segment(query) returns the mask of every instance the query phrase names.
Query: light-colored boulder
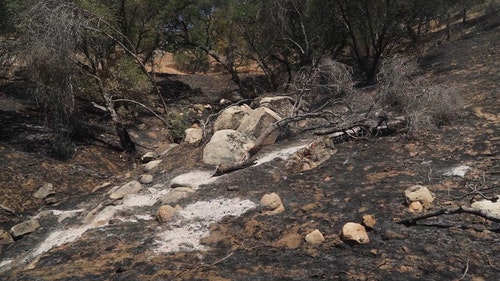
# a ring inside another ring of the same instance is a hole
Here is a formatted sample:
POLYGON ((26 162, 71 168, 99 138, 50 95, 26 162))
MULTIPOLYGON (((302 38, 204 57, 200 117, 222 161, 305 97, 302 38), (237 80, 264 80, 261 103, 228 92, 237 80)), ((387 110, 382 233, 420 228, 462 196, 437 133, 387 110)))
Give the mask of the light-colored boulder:
POLYGON ((35 198, 39 199, 43 199, 51 195, 55 194, 55 191, 53 185, 50 183, 46 183, 36 191, 33 195, 35 198))
POLYGON ((110 198, 115 200, 123 198, 125 195, 129 194, 133 194, 139 192, 142 188, 142 184, 137 181, 133 180, 135 181, 131 181, 124 185, 119 187, 115 191, 110 194, 110 198))
POLYGON ((187 187, 177 187, 165 195, 163 195, 160 199, 161 203, 164 205, 170 204, 174 204, 180 201, 180 200, 188 197, 195 192, 195 190, 191 188, 187 187))
POLYGON ((434 200, 434 196, 427 187, 419 185, 415 185, 411 187, 407 189, 406 189, 404 193, 406 201, 409 205, 411 202, 415 202, 417 201, 421 203, 424 207, 429 207, 432 203, 434 200))
POLYGON ((317 229, 315 229, 315 230, 307 234, 305 237, 306 242, 310 243, 308 244, 316 245, 320 244, 325 241, 325 239, 322 233, 317 229))
POLYGON ((369 243, 369 238, 364 226, 360 224, 352 222, 348 222, 343 226, 342 231, 342 237, 346 240, 355 242, 359 244, 364 244, 369 243))
POLYGON ((259 102, 260 106, 266 107, 272 110, 278 114, 279 116, 283 118, 291 116, 293 112, 293 105, 295 101, 290 97, 288 96, 275 96, 271 97, 266 97, 262 98, 259 102))
MULTIPOLYGON (((253 136, 257 139, 274 123, 282 119, 280 116, 270 109, 265 107, 259 107, 250 114, 246 115, 241 122, 240 126, 238 127, 237 131, 253 136)), ((262 143, 264 145, 274 144, 280 133, 279 130, 276 130, 266 138, 262 143)))
POLYGON ((216 132, 215 132, 210 141, 205 147, 203 153, 203 162, 207 164, 217 165, 222 164, 229 164, 241 161, 241 160, 250 148, 254 146, 255 140, 252 136, 233 130, 221 130, 216 132))
POLYGON ((280 213, 284 211, 285 210, 282 202, 280 197, 276 193, 272 193, 270 194, 266 194, 261 198, 260 203, 264 214, 272 215, 280 213))
POLYGON ((144 170, 145 172, 149 172, 154 170, 157 169, 157 168, 162 161, 163 160, 156 160, 152 161, 148 163, 144 166, 144 170))
POLYGON ((244 104, 240 106, 233 106, 229 107, 222 111, 214 123, 214 131, 224 130, 227 129, 236 130, 239 126, 246 115, 250 114, 253 111, 248 105, 244 104))
POLYGON ((40 227, 40 225, 37 219, 30 219, 14 226, 11 228, 10 232, 13 238, 18 238, 26 234, 33 232, 40 227))
POLYGON ((184 140, 186 143, 198 145, 201 141, 203 136, 203 132, 201 128, 189 128, 185 130, 185 138, 184 140))

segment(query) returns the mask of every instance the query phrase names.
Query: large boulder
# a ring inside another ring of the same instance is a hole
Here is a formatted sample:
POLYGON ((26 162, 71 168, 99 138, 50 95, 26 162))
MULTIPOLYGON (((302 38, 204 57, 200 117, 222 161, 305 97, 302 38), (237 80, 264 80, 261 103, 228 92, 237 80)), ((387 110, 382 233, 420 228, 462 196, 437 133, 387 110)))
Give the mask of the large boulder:
POLYGON ((203 162, 207 164, 217 165, 222 164, 230 164, 241 161, 241 160, 250 148, 254 146, 255 140, 252 136, 233 130, 221 130, 216 132, 215 132, 210 141, 205 147, 203 153, 203 162))
POLYGON ((262 98, 259 102, 260 106, 268 108, 272 110, 278 114, 279 116, 283 118, 291 116, 293 112, 294 107, 293 102, 294 104, 294 100, 290 97, 286 96, 276 96, 272 97, 266 97, 262 98))
MULTIPOLYGON (((240 125, 237 130, 238 131, 246 134, 251 135, 257 139, 274 123, 282 119, 280 116, 270 109, 265 107, 259 107, 243 118, 240 125)), ((277 130, 270 135, 261 143, 264 145, 273 144, 279 136, 279 130, 277 130)))
POLYGON ((248 105, 244 104, 240 106, 232 106, 225 109, 221 113, 214 123, 214 131, 217 131, 227 129, 236 130, 239 126, 246 115, 250 114, 253 111, 248 105))

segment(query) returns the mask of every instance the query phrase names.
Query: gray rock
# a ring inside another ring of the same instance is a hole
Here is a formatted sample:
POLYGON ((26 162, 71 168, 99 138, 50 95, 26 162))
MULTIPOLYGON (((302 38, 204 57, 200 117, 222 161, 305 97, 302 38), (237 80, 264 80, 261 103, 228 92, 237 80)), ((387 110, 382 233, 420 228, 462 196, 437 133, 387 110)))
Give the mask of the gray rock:
POLYGON ((28 234, 35 231, 36 229, 40 227, 40 225, 37 219, 31 219, 29 220, 16 225, 11 228, 10 232, 13 238, 18 238, 26 234, 28 234))
POLYGON ((13 243, 14 241, 11 235, 6 231, 2 229, 0 229, 0 245, 4 245, 13 243))
POLYGON ((125 195, 129 194, 133 194, 138 192, 142 189, 142 185, 137 181, 133 180, 135 181, 131 181, 124 185, 120 187, 110 194, 110 198, 113 199, 120 199, 124 197, 125 195))
POLYGON ((142 163, 147 163, 154 160, 157 156, 155 152, 148 152, 142 156, 141 159, 142 163))
POLYGON ((231 164, 240 161, 251 147, 253 147, 255 140, 252 136, 233 130, 222 130, 215 132, 210 141, 205 147, 203 153, 203 162, 207 164, 219 165, 220 164, 231 164))
POLYGON ((32 195, 38 199, 43 199, 49 196, 50 195, 55 194, 55 191, 53 185, 50 183, 46 183, 32 195))
POLYGON ((201 128, 189 128, 185 130, 185 142, 190 144, 194 144, 196 145, 200 143, 202 139, 203 135, 203 132, 201 128))
POLYGON ((157 169, 157 168, 162 161, 163 160, 155 160, 150 162, 145 165, 144 170, 145 172, 149 172, 154 170, 157 169))
POLYGON ((266 97, 262 98, 259 102, 260 106, 266 107, 272 110, 278 114, 279 116, 283 118, 291 116, 293 112, 293 103, 296 103, 295 102, 291 97, 287 96, 274 96, 272 97, 266 97))
POLYGON ((244 116, 245 116, 252 112, 252 109, 247 105, 246 104, 239 106, 233 106, 229 107, 222 111, 214 123, 214 132, 221 130, 231 129, 232 130, 236 130, 241 123, 244 116))
POLYGON ((191 188, 187 187, 177 187, 169 192, 169 193, 160 197, 160 200, 163 205, 170 204, 175 204, 180 201, 180 200, 189 197, 193 192, 194 194, 195 190, 191 188))
POLYGON ((140 178, 140 182, 144 184, 148 184, 152 182, 153 180, 153 176, 150 174, 143 174, 140 178))
MULTIPOLYGON (((270 109, 265 107, 259 107, 250 114, 245 116, 237 130, 238 131, 252 136, 257 139, 263 134, 270 125, 282 119, 280 116, 270 109)), ((280 134, 279 130, 276 130, 264 140, 263 143, 265 145, 273 144, 276 140, 280 134)))

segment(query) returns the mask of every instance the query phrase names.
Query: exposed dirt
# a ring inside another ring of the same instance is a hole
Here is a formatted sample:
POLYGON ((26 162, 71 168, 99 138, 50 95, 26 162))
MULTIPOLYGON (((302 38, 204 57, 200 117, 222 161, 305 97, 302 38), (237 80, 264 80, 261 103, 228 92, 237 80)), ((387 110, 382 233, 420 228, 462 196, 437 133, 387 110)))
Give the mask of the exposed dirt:
MULTIPOLYGON (((158 255, 145 246, 155 232, 158 222, 150 221, 140 224, 110 224, 107 228, 114 235, 102 238, 100 229, 89 230, 79 241, 54 248, 30 268, 21 268, 0 274, 1 280, 409 280, 497 280, 500 275, 500 225, 472 215, 439 216, 409 227, 394 222, 411 215, 404 204, 403 191, 416 183, 428 186, 436 196, 434 209, 461 203, 467 204, 470 198, 454 199, 449 196, 461 196, 468 192, 466 184, 483 186, 489 194, 499 194, 499 109, 500 54, 496 47, 500 45, 498 15, 463 30, 464 34, 455 40, 436 47, 422 62, 425 73, 437 81, 460 87, 467 104, 464 114, 451 125, 422 134, 418 139, 408 139, 401 135, 385 136, 367 140, 358 140, 337 145, 335 156, 314 170, 297 174, 288 174, 279 160, 235 172, 225 182, 204 186, 193 196, 182 203, 221 196, 247 198, 257 203, 265 193, 275 192, 281 196, 286 209, 284 213, 266 217, 257 209, 236 218, 229 217, 211 227, 212 235, 202 241, 212 249, 206 252, 184 252, 158 255), (370 243, 363 245, 351 245, 341 240, 339 233, 344 223, 351 221, 360 223, 364 214, 374 215, 378 223, 369 231, 370 243), (312 246, 303 241, 303 236, 316 228, 325 235, 326 241, 318 246, 312 246), (463 178, 443 176, 446 169, 466 164, 472 168, 463 178), (228 186, 239 187, 234 191, 227 191, 228 186)), ((73 159, 67 162, 57 161, 42 153, 45 143, 43 139, 32 139, 28 136, 45 134, 37 113, 11 99, 10 110, 0 109, 0 163, 1 203, 26 216, 45 204, 42 200, 36 200, 30 195, 45 182, 53 182, 62 205, 78 204, 79 198, 87 198, 90 191, 103 181, 120 182, 127 176, 120 176, 134 165, 129 161, 124 161, 121 154, 101 147, 81 146, 73 159)), ((160 178, 201 167, 201 149, 182 145, 171 152, 162 164, 160 178)), ((32 246, 29 234, 12 246, 0 245, 0 254, 13 250, 28 250, 32 246)), ((0 212, 0 228, 7 229, 24 219, 0 212)), ((130 178, 138 175, 136 171, 130 173, 130 178)), ((2 97, 8 96, 3 88, 2 97)))

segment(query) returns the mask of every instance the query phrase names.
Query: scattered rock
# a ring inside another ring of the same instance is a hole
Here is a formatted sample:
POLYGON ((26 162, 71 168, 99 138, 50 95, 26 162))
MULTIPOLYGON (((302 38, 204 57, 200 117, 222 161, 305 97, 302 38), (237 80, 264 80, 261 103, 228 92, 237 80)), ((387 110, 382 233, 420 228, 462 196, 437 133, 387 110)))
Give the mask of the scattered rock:
POLYGON ((464 165, 462 165, 451 169, 443 174, 443 175, 448 176, 458 176, 463 178, 467 172, 471 169, 471 167, 464 165))
POLYGON ((342 237, 346 240, 355 242, 359 244, 364 244, 369 243, 369 238, 364 226, 360 224, 352 222, 348 222, 343 226, 342 231, 342 237))
POLYGON ((159 222, 168 222, 173 220, 175 214, 182 209, 178 206, 175 207, 175 208, 169 205, 162 205, 157 211, 156 216, 159 222))
POLYGON ((279 116, 283 118, 291 116, 293 112, 293 105, 294 101, 291 97, 287 96, 275 96, 271 97, 265 97, 260 100, 259 105, 270 109, 277 113, 279 116))
POLYGON ((29 220, 16 225, 11 228, 10 232, 13 238, 18 238, 26 234, 28 234, 35 231, 36 229, 40 227, 39 223, 37 219, 31 219, 29 220))
POLYGON ((160 197, 160 200, 163 205, 172 204, 174 204, 178 202, 182 199, 186 198, 196 191, 195 190, 191 188, 187 187, 177 187, 169 192, 169 193, 160 197))
POLYGON ((239 190, 239 186, 233 185, 232 186, 228 186, 227 189, 229 191, 237 191, 239 190))
POLYGON ((263 213, 270 215, 272 215, 280 213, 284 211, 285 210, 280 197, 275 193, 270 193, 272 194, 267 194, 262 197, 260 201, 263 213))
POLYGON ((13 243, 14 241, 11 235, 6 231, 2 229, 0 229, 0 245, 4 245, 13 243))
POLYGON ((229 107, 222 111, 214 123, 214 132, 221 130, 231 129, 232 130, 236 130, 240 125, 244 116, 249 115, 253 110, 247 105, 245 104, 240 106, 233 106, 229 107))
POLYGON ((418 201, 414 201, 409 204, 408 211, 412 213, 419 213, 423 211, 423 205, 418 201))
MULTIPOLYGON (((250 135, 258 139, 266 130, 270 125, 282 119, 280 116, 270 109, 265 107, 259 107, 244 117, 237 131, 250 135)), ((272 134, 267 137, 261 144, 265 145, 273 144, 279 136, 280 132, 279 130, 275 130, 272 134)))
POLYGON ((204 184, 208 184, 217 179, 212 177, 213 171, 202 171, 196 170, 191 172, 184 174, 179 175, 170 181, 169 185, 171 188, 186 187, 190 187, 196 190, 200 185, 204 184))
POLYGON ((55 191, 53 185, 50 183, 46 183, 32 195, 38 199, 44 199, 50 195, 55 194, 55 191))
POLYGON ((313 169, 320 165, 330 158, 334 154, 336 153, 333 142, 330 138, 323 137, 316 140, 307 145, 296 152, 289 158, 285 165, 286 170, 292 172, 296 173, 313 169))
POLYGON ((183 140, 189 144, 193 144, 196 145, 200 143, 202 139, 203 135, 203 132, 201 128, 189 128, 185 130, 185 140, 183 140))
POLYGON ((471 207, 478 210, 482 213, 488 215, 489 217, 496 218, 500 220, 500 200, 497 199, 500 198, 500 196, 496 194, 496 201, 491 201, 486 199, 474 202, 471 205, 471 207))
POLYGON ((143 184, 148 184, 152 182, 153 180, 153 176, 150 174, 143 174, 140 178, 140 182, 143 184))
POLYGON ((153 161, 155 158, 156 160, 157 154, 154 152, 148 152, 141 157, 141 162, 143 163, 147 163, 153 161))
POLYGON ((375 226, 377 222, 375 218, 371 215, 364 215, 363 218, 363 225, 370 229, 373 229, 375 226))
POLYGON ((434 196, 427 187, 419 185, 415 185, 405 190, 404 194, 406 199, 406 202, 409 204, 416 201, 420 202, 424 207, 429 207, 432 203, 434 200, 434 196))
POLYGON ((315 230, 306 235, 305 238, 306 242, 310 243, 308 244, 316 245, 320 244, 325 241, 325 239, 322 233, 317 229, 315 229, 315 230))
POLYGON ((155 170, 159 165, 162 161, 163 160, 155 160, 150 162, 145 165, 144 170, 145 172, 149 172, 155 170))
POLYGON ((110 198, 115 200, 123 198, 125 195, 139 192, 142 188, 142 186, 140 182, 133 180, 135 181, 131 181, 124 185, 119 187, 115 191, 110 194, 110 198))
POLYGON ((203 162, 207 164, 217 165, 222 164, 231 164, 240 161, 247 152, 255 144, 255 139, 252 137, 243 133, 233 130, 221 130, 216 132, 215 132, 210 141, 205 147, 203 153, 203 162))

